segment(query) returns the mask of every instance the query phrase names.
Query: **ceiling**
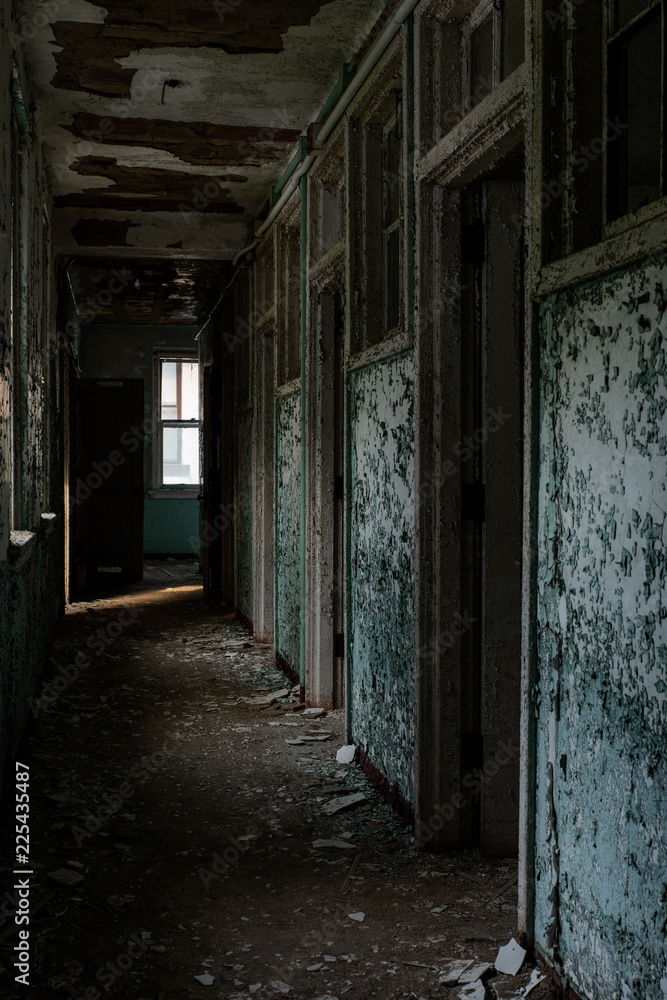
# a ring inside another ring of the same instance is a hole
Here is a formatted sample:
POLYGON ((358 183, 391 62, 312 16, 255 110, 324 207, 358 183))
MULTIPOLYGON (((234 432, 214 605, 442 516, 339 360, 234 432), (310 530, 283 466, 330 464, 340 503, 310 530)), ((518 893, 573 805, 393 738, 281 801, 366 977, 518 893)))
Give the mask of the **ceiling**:
POLYGON ((317 115, 337 80, 341 63, 352 61, 385 6, 384 0, 147 0, 110 0, 103 6, 83 0, 61 0, 44 5, 24 0, 19 24, 29 27, 20 35, 34 35, 26 45, 39 125, 46 145, 53 182, 55 242, 60 253, 112 257, 228 260, 249 242, 251 222, 264 208, 269 192, 293 156, 297 140, 317 115))
POLYGON ((200 326, 217 302, 232 265, 227 263, 214 264, 208 261, 122 258, 85 257, 72 259, 67 265, 67 275, 79 318, 84 325, 161 325, 200 326))

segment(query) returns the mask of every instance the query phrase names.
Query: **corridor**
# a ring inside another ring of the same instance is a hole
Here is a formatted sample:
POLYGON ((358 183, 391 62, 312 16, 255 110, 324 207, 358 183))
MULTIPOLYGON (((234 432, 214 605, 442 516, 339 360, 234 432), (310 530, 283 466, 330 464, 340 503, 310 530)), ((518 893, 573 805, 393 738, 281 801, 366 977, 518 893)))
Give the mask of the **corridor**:
POLYGON ((14 994, 66 1000, 293 997, 297 1000, 438 1000, 667 1000, 667 92, 667 0, 0 0, 0 813, 2 817, 2 973, 14 994))
MULTIPOLYGON (((20 758, 31 763, 33 990, 36 1000, 115 998, 147 1000, 211 997, 228 1000, 289 996, 292 1000, 436 997, 448 994, 438 975, 455 958, 491 962, 514 930, 516 901, 516 863, 479 858, 478 852, 420 857, 414 853, 411 834, 354 764, 337 764, 336 751, 343 744, 341 711, 309 712, 290 694, 266 644, 253 643, 235 619, 203 603, 195 563, 153 563, 141 582, 124 593, 72 604, 57 631, 50 664, 20 758), (57 692, 79 652, 95 645, 90 664, 57 692), (328 816, 326 805, 361 792, 364 801, 328 816), (210 990, 194 977, 213 976, 210 990), (306 733, 320 740, 297 744, 306 733), (363 913, 363 923, 348 916, 363 913)), ((527 964, 518 976, 487 979, 488 997, 517 997, 532 975, 527 964)), ((1 927, 3 975, 11 968, 15 939, 12 903, 1 927)), ((535 1000, 553 996, 545 981, 529 994, 535 1000)))

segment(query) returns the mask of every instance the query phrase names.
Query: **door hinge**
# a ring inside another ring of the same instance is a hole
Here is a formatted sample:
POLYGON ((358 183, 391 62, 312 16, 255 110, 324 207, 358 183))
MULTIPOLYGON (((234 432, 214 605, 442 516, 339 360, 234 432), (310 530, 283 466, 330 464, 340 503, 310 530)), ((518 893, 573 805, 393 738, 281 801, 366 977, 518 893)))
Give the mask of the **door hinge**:
POLYGON ((462 485, 461 508, 461 514, 462 520, 466 521, 485 522, 485 488, 483 484, 479 483, 462 485))
POLYGON ((344 500, 344 479, 343 475, 336 475, 334 478, 334 500, 344 500))
POLYGON ((334 637, 334 653, 335 657, 343 658, 345 654, 344 635, 341 631, 341 633, 336 633, 334 637))

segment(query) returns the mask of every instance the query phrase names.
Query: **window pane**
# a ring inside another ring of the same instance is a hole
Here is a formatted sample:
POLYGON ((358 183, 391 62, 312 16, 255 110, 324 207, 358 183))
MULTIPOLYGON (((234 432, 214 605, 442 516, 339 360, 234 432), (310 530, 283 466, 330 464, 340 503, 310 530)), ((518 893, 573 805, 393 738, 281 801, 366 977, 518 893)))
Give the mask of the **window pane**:
POLYGON ((627 45, 628 109, 628 128, 624 135, 627 151, 628 211, 633 211, 640 206, 660 197, 661 98, 661 19, 657 18, 627 45))
POLYGON ((177 362, 162 362, 162 380, 161 387, 162 419, 178 419, 177 392, 177 362))
POLYGON ((502 7, 502 79, 508 76, 523 63, 525 57, 524 52, 524 0, 504 0, 502 7))
POLYGON ((343 234, 343 202, 341 189, 336 184, 323 184, 320 188, 321 253, 326 252, 340 240, 343 234))
POLYGON ((642 30, 634 31, 626 41, 612 46, 610 59, 611 119, 618 117, 626 127, 608 144, 608 157, 611 218, 633 211, 660 197, 660 159, 662 140, 661 113, 662 79, 662 18, 656 15, 642 30))
POLYGON ((181 366, 182 384, 182 402, 181 415, 180 419, 199 419, 199 402, 198 363, 193 361, 184 361, 181 366))
POLYGON ((385 244, 385 310, 386 316, 385 320, 386 330, 391 330, 399 325, 400 309, 400 231, 397 227, 387 236, 385 244))
POLYGON ((383 191, 384 213, 384 227, 390 226, 400 217, 400 208, 401 180, 400 176, 401 162, 401 141, 396 123, 383 137, 383 191))
POLYGON ((614 27, 616 31, 623 27, 627 23, 644 10, 649 5, 647 0, 615 0, 615 23, 614 27))
POLYGON ((470 43, 471 78, 471 105, 475 106, 493 89, 492 80, 493 52, 493 30, 492 15, 488 15, 486 19, 472 32, 470 43))
POLYGON ((183 359, 182 361, 166 360, 162 362, 161 399, 161 413, 162 419, 176 419, 180 420, 199 419, 198 378, 198 361, 183 359))
POLYGON ((199 427, 163 427, 163 485, 199 484, 199 427))

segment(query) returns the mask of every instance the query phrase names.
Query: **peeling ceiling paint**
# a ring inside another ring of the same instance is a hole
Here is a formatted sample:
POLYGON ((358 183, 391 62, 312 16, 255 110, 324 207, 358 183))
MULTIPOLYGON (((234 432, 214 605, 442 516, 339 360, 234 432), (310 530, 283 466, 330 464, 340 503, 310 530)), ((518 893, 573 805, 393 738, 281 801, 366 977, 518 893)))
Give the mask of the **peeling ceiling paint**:
POLYGON ((19 35, 26 45, 42 133, 48 154, 56 203, 58 250, 78 244, 70 229, 86 209, 98 219, 129 222, 127 242, 159 253, 178 241, 191 253, 211 254, 209 221, 215 215, 219 254, 231 256, 248 242, 248 222, 261 212, 270 191, 294 153, 298 138, 315 118, 337 81, 341 63, 353 60, 385 6, 384 0, 286 0, 278 5, 272 0, 184 0, 148 0, 140 6, 129 0, 111 0, 103 6, 79 0, 53 0, 46 4, 24 0, 19 17, 19 35), (214 198, 203 192, 208 178, 221 178, 214 198), (180 206, 193 206, 186 223, 180 206))
POLYGON ((76 258, 67 266, 70 282, 80 319, 86 324, 119 325, 163 324, 172 325, 196 325, 206 316, 217 299, 226 278, 228 265, 184 260, 154 261, 124 259, 122 264, 112 258, 76 258))

